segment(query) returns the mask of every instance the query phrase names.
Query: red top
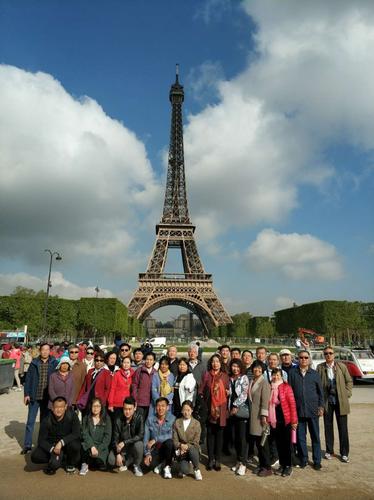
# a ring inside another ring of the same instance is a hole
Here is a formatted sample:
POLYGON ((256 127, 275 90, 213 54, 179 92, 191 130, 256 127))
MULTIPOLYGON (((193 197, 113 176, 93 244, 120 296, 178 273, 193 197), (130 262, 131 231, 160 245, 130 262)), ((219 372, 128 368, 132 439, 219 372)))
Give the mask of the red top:
MULTIPOLYGON (((97 379, 95 383, 94 390, 94 397, 99 398, 104 406, 106 406, 111 387, 112 379, 113 378, 110 371, 106 368, 102 368, 100 372, 96 375, 97 379)), ((77 400, 87 391, 89 391, 92 384, 92 375, 94 371, 94 367, 88 371, 85 380, 79 393, 77 400)))
POLYGON ((124 399, 129 396, 130 396, 130 392, 134 370, 130 368, 128 377, 124 372, 126 371, 121 368, 115 372, 112 378, 111 388, 108 399, 108 407, 118 407, 122 408, 124 399))
POLYGON ((291 424, 297 423, 298 421, 296 405, 294 396, 293 391, 291 387, 288 383, 284 382, 279 385, 279 398, 286 425, 291 424))

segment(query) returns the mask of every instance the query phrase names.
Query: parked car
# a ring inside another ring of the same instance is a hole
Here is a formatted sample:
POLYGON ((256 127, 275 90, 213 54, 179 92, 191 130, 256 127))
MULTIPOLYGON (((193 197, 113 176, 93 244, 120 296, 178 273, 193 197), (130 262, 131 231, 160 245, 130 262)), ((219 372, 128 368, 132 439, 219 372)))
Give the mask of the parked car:
POLYGON ((352 349, 344 347, 335 347, 335 357, 336 359, 345 363, 351 376, 354 381, 361 380, 366 380, 368 379, 374 381, 374 355, 370 349, 352 349))
POLYGON ((166 347, 166 337, 157 337, 149 340, 149 342, 152 346, 152 348, 161 348, 161 349, 166 347))
POLYGON ((323 362, 325 361, 324 355, 323 353, 323 349, 312 349, 308 352, 310 352, 311 358, 311 366, 313 369, 317 369, 317 366, 323 362))

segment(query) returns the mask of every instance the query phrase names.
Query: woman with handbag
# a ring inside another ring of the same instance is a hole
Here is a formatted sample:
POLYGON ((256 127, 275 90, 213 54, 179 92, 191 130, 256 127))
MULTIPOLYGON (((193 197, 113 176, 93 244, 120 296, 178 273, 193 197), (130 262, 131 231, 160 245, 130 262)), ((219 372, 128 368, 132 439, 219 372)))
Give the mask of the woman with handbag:
POLYGON ((105 360, 104 353, 100 352, 97 352, 94 359, 94 368, 90 369, 87 374, 77 399, 77 405, 84 415, 87 413, 91 400, 95 397, 100 399, 103 406, 106 406, 111 387, 112 379, 111 372, 105 368, 105 360))
POLYGON ((229 413, 233 431, 237 463, 232 467, 232 471, 241 476, 245 475, 246 469, 246 460, 248 444, 248 430, 249 410, 248 395, 249 381, 247 376, 244 372, 244 367, 241 359, 233 359, 230 363, 230 370, 229 368, 230 380, 228 404, 229 413))
POLYGON ((209 360, 207 366, 207 371, 204 373, 200 387, 199 392, 203 397, 208 409, 207 430, 207 439, 208 461, 206 469, 220 471, 221 469, 221 458, 223 443, 223 431, 227 421, 227 397, 229 390, 229 377, 224 371, 221 355, 215 354, 209 360))
POLYGON ((196 381, 193 375, 190 367, 187 358, 181 357, 178 362, 178 372, 174 384, 173 409, 173 414, 179 419, 182 415, 182 403, 187 400, 193 402, 195 398, 196 394, 196 381))

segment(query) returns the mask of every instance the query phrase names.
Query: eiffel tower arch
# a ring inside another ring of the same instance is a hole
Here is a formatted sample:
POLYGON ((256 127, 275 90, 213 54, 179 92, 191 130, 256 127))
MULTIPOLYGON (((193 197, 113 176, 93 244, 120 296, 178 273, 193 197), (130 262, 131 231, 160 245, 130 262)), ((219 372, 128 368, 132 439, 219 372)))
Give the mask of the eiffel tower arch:
POLYGON ((176 80, 171 87, 169 97, 172 109, 170 141, 168 160, 168 167, 163 212, 160 223, 156 225, 156 239, 146 272, 139 274, 138 287, 128 305, 129 314, 141 321, 158 308, 169 305, 177 305, 185 307, 198 316, 207 334, 215 326, 232 323, 231 319, 214 291, 212 275, 205 272, 199 256, 194 235, 195 227, 190 220, 188 208, 186 189, 183 138, 182 106, 184 99, 184 92, 183 87, 179 82, 178 69, 177 65, 176 80), (181 252, 184 273, 164 273, 169 248, 178 248, 181 252))

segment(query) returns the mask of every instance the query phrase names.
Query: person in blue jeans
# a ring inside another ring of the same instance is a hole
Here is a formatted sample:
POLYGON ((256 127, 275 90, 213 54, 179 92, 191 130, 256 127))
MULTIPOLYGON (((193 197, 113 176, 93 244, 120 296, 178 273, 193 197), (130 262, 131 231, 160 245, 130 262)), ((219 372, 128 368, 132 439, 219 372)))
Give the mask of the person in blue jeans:
POLYGON ((48 384, 51 374, 55 371, 58 361, 50 355, 50 346, 47 342, 40 345, 40 355, 31 362, 27 373, 24 388, 24 402, 28 407, 28 415, 25 433, 24 446, 20 454, 26 454, 32 450, 32 438, 34 427, 38 412, 40 409, 40 422, 48 415, 48 403, 49 399, 48 394, 48 384))
POLYGON ((297 438, 297 446, 301 469, 308 465, 308 452, 306 438, 307 428, 309 431, 312 444, 312 448, 313 468, 318 471, 321 469, 321 452, 319 422, 319 417, 323 416, 324 408, 323 392, 321 380, 318 372, 310 367, 310 353, 305 350, 300 350, 298 356, 299 366, 290 371, 288 377, 288 382, 292 387, 296 401, 298 417, 297 438))

